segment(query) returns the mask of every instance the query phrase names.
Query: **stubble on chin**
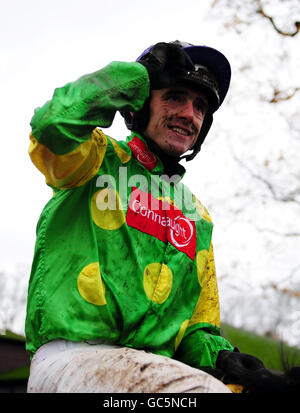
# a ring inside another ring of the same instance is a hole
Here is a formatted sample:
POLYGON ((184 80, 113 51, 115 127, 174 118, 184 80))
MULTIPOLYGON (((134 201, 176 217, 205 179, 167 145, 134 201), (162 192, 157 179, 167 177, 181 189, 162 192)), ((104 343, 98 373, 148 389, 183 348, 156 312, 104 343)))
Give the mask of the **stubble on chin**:
POLYGON ((184 152, 183 150, 179 151, 177 147, 173 144, 167 140, 165 140, 164 148, 162 148, 167 154, 173 157, 177 157, 182 155, 184 152))

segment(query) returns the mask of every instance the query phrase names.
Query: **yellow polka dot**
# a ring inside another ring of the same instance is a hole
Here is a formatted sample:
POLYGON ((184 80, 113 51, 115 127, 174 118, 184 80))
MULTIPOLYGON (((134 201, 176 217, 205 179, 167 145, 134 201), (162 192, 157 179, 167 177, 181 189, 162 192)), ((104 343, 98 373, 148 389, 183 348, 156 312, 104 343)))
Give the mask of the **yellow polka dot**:
POLYGON ((148 298, 152 301, 160 304, 166 301, 171 291, 172 287, 173 277, 171 269, 167 265, 159 263, 149 263, 146 267, 144 271, 143 280, 143 286, 146 294, 148 298))
POLYGON ((198 280, 200 285, 203 286, 203 280, 204 276, 205 268, 207 261, 208 255, 208 251, 204 249, 198 252, 196 257, 197 269, 198 280))
POLYGON ((193 194, 193 198, 195 205, 196 209, 199 215, 204 219, 209 222, 212 222, 212 220, 207 210, 195 196, 193 194))
POLYGON ((118 192, 111 188, 105 188, 96 192, 93 196, 91 202, 91 212, 94 223, 101 228, 107 230, 115 230, 121 227, 125 222, 125 216, 122 207, 118 192))
POLYGON ((86 301, 95 305, 106 305, 105 292, 105 287, 103 281, 101 277, 100 267, 98 262, 93 263, 89 264, 82 269, 78 276, 77 282, 77 286, 80 294, 86 301))
POLYGON ((198 323, 207 323, 215 325, 220 327, 220 312, 218 290, 215 268, 213 250, 212 244, 210 250, 208 253, 207 261, 205 265, 205 271, 201 273, 204 274, 200 280, 202 289, 189 324, 191 326, 198 323))
POLYGON ((129 154, 124 150, 120 147, 116 140, 110 137, 109 138, 112 143, 116 153, 120 160, 123 164, 128 162, 132 156, 129 154))
POLYGON ((175 340, 175 351, 176 351, 179 345, 182 340, 189 323, 189 321, 187 318, 181 325, 178 333, 175 340))

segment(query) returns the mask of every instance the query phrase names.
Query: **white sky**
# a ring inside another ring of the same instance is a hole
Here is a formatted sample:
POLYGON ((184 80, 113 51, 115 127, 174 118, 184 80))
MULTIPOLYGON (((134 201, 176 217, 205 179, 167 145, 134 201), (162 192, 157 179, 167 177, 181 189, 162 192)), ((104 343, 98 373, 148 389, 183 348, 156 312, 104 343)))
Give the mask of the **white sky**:
MULTIPOLYGON (((262 183, 251 183, 245 171, 233 162, 228 143, 232 142, 236 155, 255 171, 271 179, 272 169, 277 189, 298 188, 299 172, 299 136, 289 136, 290 129, 286 119, 298 125, 295 131, 299 130, 299 97, 278 105, 270 105, 265 101, 271 97, 276 86, 281 90, 288 90, 289 86, 299 86, 299 38, 288 39, 289 53, 286 59, 287 39, 278 35, 267 21, 262 19, 257 25, 241 34, 221 27, 223 17, 217 8, 213 9, 218 18, 205 19, 206 12, 215 0, 56 0, 0 0, 0 109, 1 131, 0 169, 1 177, 0 231, 0 271, 7 271, 6 284, 13 283, 7 289, 10 300, 4 302, 0 310, 9 307, 9 314, 15 311, 28 281, 9 276, 20 264, 31 265, 35 240, 35 227, 43 207, 53 194, 45 184, 44 178, 31 162, 27 152, 29 143, 30 121, 35 108, 51 98, 54 89, 85 74, 99 69, 113 60, 133 61, 148 46, 157 42, 178 39, 196 44, 205 44, 219 49, 228 57, 233 69, 232 85, 227 100, 231 103, 220 110, 215 118, 213 129, 221 131, 220 136, 210 133, 210 143, 188 167, 188 174, 196 179, 187 178, 188 185, 210 210, 215 222, 214 236, 217 242, 217 263, 223 274, 230 273, 234 283, 238 276, 246 294, 229 288, 220 295, 227 296, 225 309, 233 322, 230 304, 238 303, 237 314, 245 324, 245 313, 251 327, 264 324, 249 307, 249 285, 258 285, 264 282, 266 276, 271 279, 284 278, 299 271, 299 236, 282 240, 268 232, 258 233, 252 224, 262 227, 277 228, 279 232, 299 232, 299 212, 298 205, 269 202, 268 192, 262 183), (282 152, 285 160, 280 169, 277 161, 282 152), (244 191, 245 181, 249 186, 249 194, 244 191), (269 172, 265 166, 265 160, 270 161, 269 172), (201 171, 207 175, 201 183, 201 171), (228 226, 231 222, 235 223, 228 232, 228 226), (17 292, 14 282, 21 286, 17 292), (208 193, 208 186, 215 188, 208 193), (227 204, 222 208, 222 199, 227 204)), ((119 116, 109 132, 114 138, 123 139, 129 133, 119 116)), ((276 299, 273 304, 268 301, 267 308, 278 309, 276 299)), ((23 312, 16 310, 21 319, 17 324, 23 326, 23 312)), ((255 298, 255 306, 264 305, 264 301, 255 298)), ((285 1, 283 14, 291 12, 285 1)), ((248 18, 246 6, 239 11, 245 13, 245 23, 248 18)), ((220 8, 224 14, 233 12, 225 8, 220 8)), ((292 16, 298 21, 299 11, 292 16)), ((268 318, 265 328, 270 329, 268 318)), ((286 313, 295 316, 295 312, 290 311, 286 313)), ((300 336, 297 329, 297 344, 300 336)), ((282 324, 289 326, 290 321, 282 324)))
MULTIPOLYGON (((35 238, 35 226, 44 205, 51 195, 51 191, 44 185, 44 177, 35 169, 27 153, 30 128, 29 123, 35 108, 51 98, 54 88, 73 80, 86 73, 95 71, 113 60, 133 61, 146 47, 159 41, 183 40, 198 44, 216 45, 213 41, 215 34, 214 27, 207 27, 202 17, 207 7, 211 4, 211 0, 188 0, 188 7, 180 0, 147 1, 141 0, 116 0, 112 1, 102 0, 11 0, 7 3, 2 0, 0 15, 0 38, 1 62, 0 66, 1 98, 1 134, 2 138, 0 159, 2 188, 0 223, 0 245, 1 255, 0 269, 10 269, 12 264, 26 263, 31 262, 35 238)), ((122 132, 109 132, 118 138, 126 137, 127 130, 122 124, 122 132)))

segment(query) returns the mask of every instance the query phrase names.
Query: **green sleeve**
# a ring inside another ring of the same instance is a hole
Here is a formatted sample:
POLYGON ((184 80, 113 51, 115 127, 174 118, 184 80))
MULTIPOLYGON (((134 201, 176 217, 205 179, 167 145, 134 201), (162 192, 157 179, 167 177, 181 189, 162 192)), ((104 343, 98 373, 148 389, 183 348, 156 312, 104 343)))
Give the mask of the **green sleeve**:
POLYGON ((213 326, 207 323, 199 323, 188 328, 183 339, 180 344, 175 354, 175 358, 183 362, 184 363, 196 368, 207 367, 216 368, 216 362, 219 351, 224 350, 233 351, 234 347, 223 337, 220 334, 220 330, 217 326, 213 326))
POLYGON ((101 70, 83 76, 75 81, 55 90, 53 98, 42 107, 36 109, 31 122, 32 134, 36 140, 58 155, 62 155, 70 152, 89 138, 93 129, 98 126, 103 127, 109 127, 113 121, 116 111, 136 111, 142 108, 145 100, 149 94, 149 79, 147 71, 144 66, 136 62, 112 62, 101 70))

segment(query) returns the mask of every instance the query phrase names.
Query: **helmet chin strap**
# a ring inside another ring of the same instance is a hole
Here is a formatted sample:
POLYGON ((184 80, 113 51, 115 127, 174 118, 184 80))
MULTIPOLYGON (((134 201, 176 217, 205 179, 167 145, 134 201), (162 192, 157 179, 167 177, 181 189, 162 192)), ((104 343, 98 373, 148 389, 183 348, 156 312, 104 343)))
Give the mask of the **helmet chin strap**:
POLYGON ((186 154, 180 157, 180 161, 184 159, 185 159, 186 162, 190 161, 195 158, 196 155, 200 152, 201 148, 202 145, 211 127, 213 120, 213 114, 209 111, 205 116, 199 135, 194 146, 191 148, 192 152, 188 154, 186 154))
POLYGON ((183 155, 179 158, 179 161, 184 160, 187 162, 192 160, 199 152, 200 150, 200 148, 197 150, 194 149, 191 153, 183 155))
POLYGON ((164 172, 169 176, 171 176, 177 174, 181 175, 184 171, 184 167, 183 166, 179 164, 180 160, 180 156, 172 156, 167 153, 160 148, 160 146, 144 133, 139 132, 143 137, 145 140, 147 144, 149 149, 156 155, 157 155, 162 162, 164 166, 164 172))

